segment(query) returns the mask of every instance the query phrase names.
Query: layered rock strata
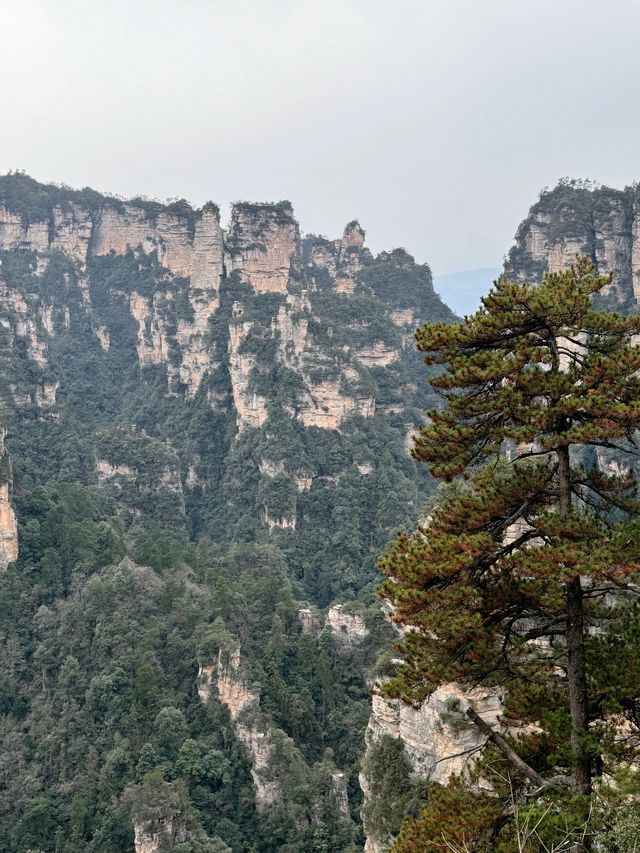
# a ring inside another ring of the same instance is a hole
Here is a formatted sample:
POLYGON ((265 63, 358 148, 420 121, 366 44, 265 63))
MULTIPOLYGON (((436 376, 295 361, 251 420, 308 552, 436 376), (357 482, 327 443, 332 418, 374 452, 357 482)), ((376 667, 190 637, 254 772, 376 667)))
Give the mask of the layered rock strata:
POLYGON ((253 290, 259 293, 286 293, 292 256, 298 250, 300 237, 298 225, 293 216, 293 210, 289 202, 281 202, 277 204, 257 204, 239 203, 233 206, 226 246, 227 272, 237 273, 240 279, 250 284, 253 290))
MULTIPOLYGON (((398 249, 374 258, 365 246, 365 232, 355 219, 335 241, 310 235, 302 238, 290 204, 234 204, 228 230, 222 230, 218 208, 211 202, 196 210, 183 201, 165 205, 140 199, 125 201, 95 193, 38 184, 25 176, 0 177, 0 372, 7 379, 0 391, 9 408, 31 410, 29 417, 58 419, 80 369, 113 376, 133 396, 138 375, 146 397, 151 386, 181 407, 190 405, 218 436, 228 434, 239 448, 248 433, 252 443, 274 431, 273 418, 280 412, 296 424, 294 430, 343 432, 363 418, 385 425, 404 415, 402 432, 416 430, 425 395, 417 381, 412 329, 434 309, 437 317, 453 318, 434 293, 429 270, 398 249), (201 403, 209 406, 216 423, 198 409, 201 403)), ((271 439, 267 450, 252 459, 258 485, 253 516, 276 536, 300 530, 316 490, 337 487, 345 471, 330 471, 313 449, 293 463, 284 459, 271 439), (292 494, 282 499, 285 479, 292 485, 292 494)), ((98 454, 97 480, 102 486, 124 487, 126 477, 140 480, 134 466, 98 454)), ((178 461, 187 503, 194 492, 212 490, 212 475, 183 455, 178 461)), ((372 462, 357 459, 358 476, 376 476, 372 462)), ((178 481, 172 474, 160 488, 179 494, 178 481)), ((227 474, 222 469, 214 475, 222 485, 227 474)), ((140 484, 143 492, 156 489, 152 482, 140 484)), ((104 405, 119 407, 122 402, 114 398, 104 405)))
POLYGON ((626 309, 637 303, 640 296, 640 195, 636 186, 620 190, 596 186, 587 182, 565 181, 552 190, 543 192, 517 230, 515 244, 508 254, 505 264, 505 273, 512 279, 519 280, 540 281, 545 272, 556 272, 569 266, 578 254, 588 255, 601 273, 614 272, 614 280, 606 292, 613 304, 626 309))

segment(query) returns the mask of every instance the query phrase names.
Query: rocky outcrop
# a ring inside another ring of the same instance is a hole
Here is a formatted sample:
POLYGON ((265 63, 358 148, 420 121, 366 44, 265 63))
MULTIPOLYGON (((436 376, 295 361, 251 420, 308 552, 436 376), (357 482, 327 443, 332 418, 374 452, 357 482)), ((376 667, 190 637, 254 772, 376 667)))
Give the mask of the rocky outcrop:
POLYGON ((257 204, 239 203, 233 206, 226 245, 227 273, 236 273, 241 280, 249 283, 256 293, 286 293, 292 257, 299 247, 299 230, 289 201, 276 204, 257 204))
POLYGON ((399 350, 386 344, 382 341, 376 341, 370 346, 359 349, 356 354, 357 359, 363 364, 368 367, 385 367, 400 359, 401 355, 399 350))
POLYGON ((86 261, 93 228, 91 213, 80 204, 72 203, 64 206, 53 206, 46 218, 30 220, 20 212, 11 210, 4 204, 0 204, 0 251, 9 251, 18 249, 45 252, 56 249, 79 261, 86 261))
MULTIPOLYGON (((108 378, 108 397, 121 378, 113 375, 115 363, 133 402, 138 374, 149 400, 165 393, 175 414, 192 398, 198 424, 208 420, 221 446, 229 439, 231 452, 260 441, 265 449, 246 456, 253 467, 253 518, 275 532, 299 528, 311 519, 306 508, 314 506, 314 489, 339 489, 346 470, 372 476, 372 462, 345 457, 345 470, 335 471, 322 457, 331 443, 312 439, 312 430, 336 431, 335 443, 349 443, 360 418, 376 419, 385 430, 404 412, 408 432, 425 401, 425 392, 413 379, 415 364, 412 329, 434 309, 438 317, 453 318, 434 293, 429 271, 400 249, 374 258, 365 246, 365 231, 354 219, 337 239, 301 235, 290 204, 235 204, 227 232, 222 232, 218 208, 210 202, 197 211, 184 202, 165 204, 138 199, 126 201, 92 192, 42 185, 24 176, 0 177, 0 253, 0 340, 0 371, 7 377, 5 395, 12 408, 40 409, 35 416, 53 421, 69 401, 69 383, 84 369, 108 378), (275 422, 280 415, 296 422, 288 431, 301 448, 295 463, 282 463, 275 422), (67 370, 65 358, 82 337, 80 363, 67 370), (269 493, 264 478, 287 478, 294 489, 277 482, 269 493)), ((195 501, 202 490, 225 489, 232 479, 208 457, 197 469, 192 463, 193 440, 175 465, 195 501)), ((98 482, 133 495, 121 466, 130 464, 99 452, 98 482)), ((147 494, 158 487, 180 492, 174 476, 165 483, 139 482, 147 494)), ((141 501, 134 514, 149 512, 150 502, 141 501)), ((122 400, 108 402, 117 409, 122 400)))
POLYGON ((298 492, 305 492, 311 489, 313 482, 313 474, 302 468, 295 468, 291 469, 286 465, 284 461, 273 462, 267 459, 261 459, 258 464, 258 469, 261 474, 270 478, 274 478, 278 476, 283 476, 290 477, 293 481, 298 492))
POLYGON ((182 361, 180 367, 180 380, 186 387, 188 396, 194 396, 207 372, 214 366, 209 341, 210 329, 209 324, 219 305, 219 288, 224 274, 223 239, 218 208, 209 202, 202 210, 200 217, 196 220, 189 278, 188 296, 193 315, 191 320, 179 320, 177 331, 177 340, 182 353, 182 361))
POLYGON ((345 817, 349 818, 349 803, 345 775, 342 771, 336 770, 331 772, 332 788, 334 807, 338 813, 345 817))
POLYGON ((97 459, 95 465, 99 483, 102 483, 113 480, 118 477, 122 477, 126 479, 134 479, 137 473, 136 469, 130 465, 122 464, 112 464, 106 460, 102 459, 97 459))
POLYGON ((180 212, 173 212, 172 207, 142 201, 123 203, 103 196, 93 210, 77 202, 52 203, 45 215, 31 217, 23 211, 12 210, 5 204, 0 204, 0 251, 29 250, 44 253, 52 250, 61 252, 75 261, 86 262, 89 257, 113 253, 120 255, 139 248, 147 254, 156 252, 160 263, 177 276, 190 278, 195 291, 210 290, 213 285, 217 291, 222 270, 222 233, 220 228, 218 208, 210 202, 197 212, 184 203, 180 212))
POLYGON ((272 322, 272 331, 278 336, 280 356, 286 366, 293 369, 300 369, 303 365, 303 356, 309 344, 308 333, 309 321, 312 317, 311 312, 311 306, 307 295, 289 294, 286 299, 286 303, 280 306, 277 316, 272 322))
POLYGON ((271 725, 259 707, 259 695, 250 688, 242 668, 239 646, 230 650, 220 649, 217 661, 200 665, 198 675, 198 692, 201 702, 206 703, 212 695, 214 682, 219 700, 228 708, 237 739, 246 747, 251 759, 251 774, 254 785, 257 809, 263 810, 274 804, 280 796, 280 784, 273 774, 270 764, 270 743, 271 725))
MULTIPOLYGON (((232 322, 229 332, 229 370, 238 430, 241 431, 246 428, 259 428, 266 422, 268 415, 266 398, 251 390, 250 383, 253 369, 256 365, 256 359, 254 355, 243 350, 243 344, 254 323, 249 321, 245 322, 232 322)), ((237 304, 234 307, 236 316, 241 316, 242 307, 237 304)))
POLYGON ((127 481, 135 481, 138 487, 144 491, 152 491, 164 488, 166 491, 182 495, 182 485, 179 471, 176 465, 167 464, 158 466, 154 473, 142 472, 135 466, 124 463, 117 463, 113 464, 107 460, 98 458, 95 467, 99 484, 102 485, 107 483, 116 482, 120 479, 127 481))
POLYGON ((272 516, 270 513, 268 508, 264 508, 262 512, 262 520, 264 524, 269 529, 270 533, 276 529, 287 530, 295 530, 297 523, 296 514, 286 515, 285 514, 272 516))
POLYGON ((463 775, 477 757, 477 750, 485 744, 487 739, 473 723, 464 724, 464 712, 471 705, 493 728, 500 728, 497 724, 503 709, 503 696, 495 691, 480 689, 466 692, 451 683, 438 688, 416 709, 397 700, 390 700, 374 693, 372 701, 372 713, 368 727, 367 737, 374 741, 384 735, 402 739, 414 772, 426 780, 445 784, 453 775, 463 775))
POLYGON ((154 831, 145 824, 138 823, 134 823, 134 847, 135 853, 160 853, 162 844, 166 839, 179 841, 183 841, 185 837, 173 839, 173 831, 171 822, 168 820, 162 830, 154 831))
POLYGON ((18 559, 18 532, 15 514, 10 503, 11 468, 8 456, 4 447, 4 442, 6 430, 0 426, 0 570, 4 571, 18 559))
POLYGON ((330 627, 337 644, 346 647, 352 647, 357 645, 367 636, 369 632, 366 626, 363 616, 360 612, 350 610, 343 604, 337 604, 330 607, 327 613, 326 621, 326 625, 330 627))
POLYGON ((619 191, 606 187, 599 187, 587 182, 563 181, 552 191, 544 191, 537 203, 532 206, 527 217, 518 228, 514 244, 505 263, 505 272, 508 277, 517 280, 539 281, 545 272, 555 272, 567 267, 574 261, 576 254, 587 254, 601 273, 614 272, 614 280, 605 293, 617 306, 626 309, 637 303, 640 296, 640 195, 636 186, 619 191))
POLYGON ((306 252, 313 265, 327 271, 334 280, 333 287, 339 293, 352 294, 356 288, 358 273, 362 270, 364 261, 369 259, 370 255, 364 247, 365 233, 358 221, 354 220, 345 227, 342 238, 332 241, 323 238, 313 237, 307 240, 306 252))
POLYGON ((145 221, 134 208, 133 227, 129 232, 127 225, 132 216, 109 215, 107 224, 103 222, 94 246, 94 253, 98 255, 112 251, 119 255, 139 245, 146 252, 155 251, 161 264, 176 276, 187 280, 185 294, 190 310, 190 319, 180 318, 173 333, 181 356, 178 370, 172 362, 168 333, 156 300, 143 298, 140 294, 133 292, 130 297, 130 310, 138 325, 138 357, 141 365, 164 363, 168 365, 170 374, 182 383, 188 397, 194 396, 207 372, 215 366, 209 339, 209 323, 219 305, 219 289, 224 272, 223 253, 223 240, 218 208, 209 202, 195 217, 192 237, 188 220, 162 215, 154 221, 145 221))
POLYGON ((338 247, 336 278, 335 288, 338 292, 350 294, 355 290, 358 274, 362 268, 362 253, 364 246, 365 233, 358 222, 354 220, 345 227, 344 233, 338 247))
POLYGON ((7 348, 12 349, 15 345, 16 341, 21 339, 24 343, 28 357, 39 367, 46 367, 48 363, 48 348, 41 324, 41 316, 32 301, 19 291, 9 288, 0 276, 0 314, 7 348))
POLYGON ((242 711, 251 707, 256 707, 259 703, 259 695, 251 691, 241 668, 240 648, 238 647, 229 652, 220 649, 216 672, 216 683, 219 699, 228 709, 233 721, 237 720, 242 711))
MULTIPOLYGON (((207 375, 212 375, 228 359, 231 391, 238 429, 262 427, 268 416, 268 399, 253 388, 252 378, 264 365, 245 341, 252 330, 277 343, 277 361, 300 378, 299 398, 290 412, 306 426, 334 430, 355 413, 371 418, 377 409, 375 397, 349 388, 360 381, 362 370, 392 367, 403 359, 397 345, 376 337, 357 346, 342 345, 328 356, 325 343, 309 331, 320 320, 309 296, 318 288, 317 271, 322 269, 329 277, 332 290, 349 295, 357 286, 361 272, 374 261, 364 244, 365 232, 356 220, 348 223, 340 239, 307 238, 302 242, 290 203, 264 204, 239 203, 233 206, 228 233, 223 235, 218 208, 210 202, 197 211, 184 202, 166 205, 139 199, 124 201, 89 191, 80 192, 36 183, 25 176, 8 176, 9 190, 0 189, 0 251, 32 251, 38 253, 36 276, 43 276, 51 252, 60 252, 74 265, 73 282, 103 352, 110 351, 113 331, 91 302, 92 259, 128 255, 138 259, 141 270, 152 258, 166 274, 144 289, 118 287, 118 275, 109 280, 107 298, 126 301, 136 328, 136 350, 141 367, 166 366, 170 390, 194 398, 207 375), (284 300, 268 320, 240 319, 247 306, 237 301, 229 329, 228 344, 212 339, 212 324, 220 305, 220 283, 233 277, 249 284, 254 294, 281 294, 284 300), (17 186, 21 183, 32 205, 22 204, 17 186)), ((35 304, 24 294, 1 285, 0 302, 6 306, 0 319, 14 337, 25 340, 29 358, 42 368, 48 367, 48 338, 55 334, 56 323, 69 328, 69 305, 35 304)), ((411 347, 410 334, 418 318, 415 309, 394 308, 388 318, 402 329, 402 344, 411 347)), ((206 391, 215 410, 225 409, 225 393, 206 391)), ((53 383, 39 393, 38 403, 53 405, 53 383)), ((16 399, 35 398, 35 392, 16 388, 16 399)), ((381 403, 381 411, 396 412, 400 404, 381 403)), ((299 490, 309 490, 308 478, 302 478, 299 490)), ((359 338, 366 323, 356 331, 359 338)))
POLYGON ((316 608, 300 608, 298 612, 298 616, 301 626, 303 632, 312 634, 313 635, 318 635, 324 626, 325 622, 321 614, 316 608))
MULTIPOLYGON (((271 332, 278 345, 276 359, 299 377, 302 388, 293 414, 305 426, 336 430, 345 419, 354 414, 370 417, 375 413, 375 401, 372 397, 345 392, 345 388, 360 375, 351 367, 338 368, 331 377, 317 378, 316 367, 326 359, 321 349, 308 333, 309 323, 314 321, 309 302, 305 296, 289 295, 271 324, 271 332)), ((249 336, 256 328, 255 321, 243 319, 246 311, 241 303, 234 303, 229 339, 229 368, 238 429, 262 427, 268 417, 268 399, 252 389, 252 379, 262 366, 259 358, 248 345, 249 336)), ((362 348, 353 354, 365 366, 387 366, 401 357, 398 351, 388 348, 381 342, 375 342, 370 349, 362 348)), ((306 483, 301 483, 300 490, 306 490, 306 483)))
POLYGON ((197 676, 197 691, 201 703, 206 704, 213 695, 213 687, 217 679, 218 665, 218 660, 212 661, 204 663, 200 663, 197 676))
MULTIPOLYGON (((224 271, 223 235, 217 206, 209 202, 200 210, 194 210, 184 203, 168 206, 140 201, 124 203, 107 197, 93 197, 87 205, 74 201, 54 202, 61 192, 56 188, 39 186, 44 200, 44 210, 35 216, 0 203, 0 251, 30 250, 40 253, 61 252, 78 265, 79 272, 83 273, 90 258, 112 254, 123 255, 130 251, 140 251, 146 255, 155 254, 160 264, 175 277, 186 280, 186 297, 190 306, 190 318, 180 320, 174 333, 181 355, 180 367, 172 372, 185 387, 187 396, 194 396, 211 364, 211 352, 208 346, 209 321, 219 306, 219 290, 224 271)), ((130 297, 131 314, 139 325, 138 352, 141 365, 171 363, 166 333, 158 316, 154 301, 134 292, 130 297)), ((19 334, 30 338, 35 359, 44 364, 45 356, 35 340, 33 329, 22 329, 19 334)), ((95 331, 104 349, 109 347, 109 329, 96 323, 95 331)), ((83 287, 83 297, 87 310, 91 309, 88 287, 83 287)), ((71 197, 82 195, 68 191, 71 197)))
POLYGON ((138 360, 141 366, 164 363, 168 362, 168 345, 166 336, 163 332, 162 325, 152 307, 152 302, 134 291, 129 298, 129 305, 132 316, 138 325, 137 340, 137 346, 138 360))
POLYGON ((345 394, 342 389, 342 376, 334 379, 328 379, 315 383, 312 388, 312 393, 301 407, 299 414, 300 419, 306 427, 316 427, 333 430, 338 429, 343 420, 354 414, 359 414, 365 417, 371 417, 375 412, 375 399, 365 396, 359 397, 345 394))
POLYGON ((604 448, 597 448, 596 452, 596 456, 599 469, 608 476, 625 477, 629 475, 633 470, 628 457, 619 453, 617 455, 613 452, 604 448))
MULTIPOLYGON (((397 700, 387 699, 375 692, 372 699, 372 710, 365 738, 366 751, 362 767, 366 768, 368 754, 384 736, 401 740, 413 774, 425 781, 445 784, 451 777, 468 774, 487 740, 477 727, 465 720, 464 712, 471 705, 493 728, 499 728, 504 698, 499 692, 481 689, 465 692, 454 684, 440 686, 416 709, 397 700)), ((364 797, 364 827, 367 838, 365 853, 382 853, 390 847, 393 838, 378 838, 366 820, 366 807, 372 796, 371 782, 364 768, 359 778, 364 797)))

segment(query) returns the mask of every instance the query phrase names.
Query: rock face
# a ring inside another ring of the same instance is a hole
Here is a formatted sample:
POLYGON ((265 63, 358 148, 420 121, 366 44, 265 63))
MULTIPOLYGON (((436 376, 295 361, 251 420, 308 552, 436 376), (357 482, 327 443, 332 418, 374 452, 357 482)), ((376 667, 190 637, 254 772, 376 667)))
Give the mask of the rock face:
POLYGON ((326 624, 331 627, 336 642, 339 646, 352 647, 359 644, 369 633, 362 615, 357 612, 351 612, 342 604, 337 604, 329 608, 327 615, 326 624))
MULTIPOLYGON (((470 769, 487 739, 472 723, 465 723, 464 713, 471 704, 490 725, 497 727, 503 707, 503 697, 496 692, 478 689, 466 693, 454 684, 448 684, 439 688, 416 709, 395 700, 390 700, 374 693, 372 701, 372 711, 366 734, 366 752, 363 764, 366 768, 367 755, 384 736, 401 740, 413 774, 426 781, 444 784, 453 776, 465 775, 470 769)), ((393 839, 377 837, 364 819, 364 827, 367 838, 365 853, 381 853, 388 849, 393 839)), ((365 808, 372 795, 371 783, 364 769, 360 775, 360 784, 364 794, 365 808)))
POLYGON ((587 182, 564 181, 552 190, 543 192, 538 202, 532 206, 527 217, 518 228, 515 244, 505 261, 505 273, 512 279, 519 280, 540 281, 544 273, 558 271, 570 265, 577 254, 586 254, 591 258, 600 272, 614 272, 614 279, 606 295, 613 306, 625 310, 637 304, 640 294, 640 195, 637 187, 630 187, 620 191, 605 187, 596 187, 587 182))
MULTIPOLYGON (((413 327, 427 319, 454 319, 433 291, 430 271, 401 249, 374 257, 365 246, 365 232, 355 219, 338 239, 301 235, 290 203, 233 205, 228 231, 222 232, 218 208, 211 202, 196 210, 183 201, 167 205, 138 199, 125 201, 96 193, 43 185, 21 175, 0 176, 0 397, 14 415, 56 422, 76 394, 79 377, 96 400, 96 422, 107 412, 119 422, 135 422, 176 447, 176 457, 164 474, 153 464, 146 469, 96 450, 89 480, 129 500, 131 514, 150 513, 149 494, 172 492, 165 514, 183 520, 186 505, 218 490, 215 501, 238 512, 227 529, 249 514, 276 538, 291 537, 317 518, 317 508, 339 493, 344 476, 368 477, 373 489, 378 471, 370 462, 337 450, 334 444, 354 444, 353 434, 367 420, 370 432, 384 432, 393 453, 406 459, 405 435, 416 430, 431 393, 416 379, 421 366, 413 345, 413 327), (197 423, 217 450, 196 449, 190 426, 197 423), (235 464, 244 466, 239 499, 235 464), (287 458, 289 439, 299 448, 295 458, 287 458), (333 436, 317 441, 317 429, 333 436), (171 407, 176 418, 166 421, 171 407)), ((412 488, 421 488, 413 471, 408 473, 412 488)), ((72 414, 84 421, 83 410, 72 414)))
POLYGON ((217 289, 222 272, 222 238, 218 208, 210 202, 197 212, 185 205, 179 212, 173 212, 171 207, 137 201, 124 203, 103 197, 89 207, 66 199, 57 203, 53 197, 47 200, 45 213, 27 218, 23 212, 10 210, 6 204, 0 204, 0 251, 27 250, 43 253, 53 250, 61 252, 75 261, 86 262, 89 257, 112 254, 121 255, 140 248, 147 254, 157 252, 159 262, 175 275, 191 279, 194 291, 217 289))
POLYGON ((256 807, 260 810, 265 810, 279 800, 281 785, 272 772, 270 759, 271 747, 270 743, 271 725, 259 709, 259 695, 251 690, 242 669, 239 645, 230 651, 221 649, 216 663, 201 665, 198 674, 198 691, 201 702, 206 702, 212 694, 212 688, 215 683, 219 700, 228 708, 237 738, 246 747, 251 759, 251 774, 255 789, 256 807))
POLYGON ((241 203, 234 205, 226 245, 227 269, 229 273, 236 272, 241 280, 248 283, 256 293, 286 293, 292 256, 298 249, 300 236, 298 226, 293 216, 293 210, 289 202, 281 202, 277 204, 253 204, 241 203))
POLYGON ((11 481, 11 470, 8 456, 4 447, 4 442, 6 431, 0 426, 0 570, 4 571, 18 559, 18 534, 16 518, 9 499, 9 492, 11 481))
POLYGON ((136 823, 134 826, 134 845, 135 853, 159 853, 161 844, 163 840, 163 836, 167 837, 171 837, 171 825, 163 832, 155 832, 150 830, 144 825, 136 823))
POLYGON ((324 622, 320 613, 314 608, 301 608, 298 612, 298 616, 303 632, 318 636, 324 626, 324 622))
MULTIPOLYGON (((371 576, 372 561, 391 529, 411 519, 429 489, 403 444, 433 400, 412 342, 412 327, 428 319, 453 321, 453 315, 434 293, 429 269, 400 249, 374 257, 366 247, 364 230, 352 220, 337 239, 301 235, 290 204, 233 206, 229 229, 223 233, 217 208, 116 199, 93 192, 41 185, 21 175, 0 176, 0 401, 13 423, 7 442, 21 495, 59 482, 76 484, 114 515, 100 529, 100 537, 123 524, 151 563, 163 564, 171 537, 209 540, 224 550, 242 539, 274 558, 257 570, 293 578, 307 600, 327 604, 326 595, 352 597, 371 576)), ((302 753, 265 712, 237 654, 209 661, 201 667, 198 688, 202 702, 214 691, 228 706, 232 725, 251 756, 256 793, 261 809, 276 801, 288 779, 272 772, 273 753, 284 764, 293 755, 310 782, 346 816, 345 780, 327 755, 320 767, 307 765, 302 753)), ((17 543, 9 477, 0 478, 0 566, 15 559, 17 543)), ((365 638, 366 629, 355 614, 334 607, 329 617, 340 648, 346 651, 365 638)), ((139 850, 153 851, 163 827, 139 823, 135 840, 139 850)))
POLYGON ((337 811, 345 817, 349 817, 349 803, 345 775, 342 771, 333 771, 331 774, 334 805, 337 811))
MULTIPOLYGON (((171 373, 185 388, 188 397, 195 394, 212 363, 211 352, 208 345, 209 321, 218 308, 220 284, 224 273, 224 248, 218 208, 210 202, 197 212, 186 205, 166 206, 138 201, 123 203, 104 197, 92 198, 90 206, 67 198, 56 203, 54 198, 61 194, 50 192, 43 211, 30 221, 23 212, 12 210, 6 204, 0 204, 0 251, 33 251, 39 253, 61 252, 85 272, 91 258, 139 252, 157 258, 158 263, 174 278, 183 280, 182 291, 188 314, 169 326, 159 313, 155 295, 150 299, 134 291, 129 296, 130 314, 138 324, 138 357, 141 365, 167 364, 173 367, 171 373), (178 368, 172 361, 169 337, 173 338, 181 357, 178 368)), ((46 346, 32 320, 21 321, 16 331, 19 337, 28 337, 34 360, 43 365, 46 361, 46 346)), ((95 332, 105 350, 109 345, 109 329, 96 322, 95 332)), ((13 307, 20 313, 29 313, 18 295, 12 295, 13 307)), ((90 299, 84 290, 86 308, 90 310, 90 299)), ((70 191, 67 195, 82 198, 82 194, 70 191)), ((44 322, 45 329, 50 335, 53 329, 44 322)))
MULTIPOLYGON (((251 775, 254 787, 256 807, 259 812, 266 812, 286 799, 290 762, 294 763, 299 773, 301 765, 308 776, 312 799, 321 792, 312 790, 320 774, 327 780, 329 789, 327 804, 337 812, 345 823, 351 825, 349 805, 345 774, 330 761, 309 766, 293 742, 260 707, 260 696, 249 684, 243 667, 239 644, 230 648, 220 648, 217 658, 200 664, 198 674, 198 692, 201 702, 206 703, 215 695, 228 708, 235 735, 247 750, 251 761, 251 775)), ((324 807, 319 800, 311 805, 313 813, 324 807)))

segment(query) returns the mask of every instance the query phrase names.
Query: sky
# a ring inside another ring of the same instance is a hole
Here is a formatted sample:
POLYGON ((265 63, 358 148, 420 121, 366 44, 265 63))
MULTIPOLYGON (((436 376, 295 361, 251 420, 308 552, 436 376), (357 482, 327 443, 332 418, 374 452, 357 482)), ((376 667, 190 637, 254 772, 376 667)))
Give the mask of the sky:
POLYGON ((500 265, 518 226, 542 189, 567 175, 621 187, 640 178, 640 112, 638 106, 640 3, 631 0, 327 0, 0 0, 0 172, 21 168, 39 180, 161 199, 183 197, 198 205, 214 199, 225 211, 233 200, 292 200, 303 231, 338 237, 347 221, 358 217, 373 251, 402 246, 439 274, 500 265))

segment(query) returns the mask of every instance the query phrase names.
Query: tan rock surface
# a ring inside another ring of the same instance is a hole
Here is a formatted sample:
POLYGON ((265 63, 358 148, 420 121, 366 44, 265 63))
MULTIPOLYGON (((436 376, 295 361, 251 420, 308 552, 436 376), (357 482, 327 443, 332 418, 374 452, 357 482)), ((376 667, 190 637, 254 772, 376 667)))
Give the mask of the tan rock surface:
POLYGON ((299 231, 291 208, 281 211, 270 205, 249 206, 240 204, 234 206, 232 210, 227 247, 227 272, 238 272, 242 281, 248 282, 255 292, 286 292, 292 256, 297 249, 299 241, 299 231))
POLYGON ((331 605, 327 613, 326 624, 331 627, 335 639, 338 644, 349 647, 356 645, 362 641, 369 633, 362 615, 357 612, 351 612, 342 604, 331 605))

